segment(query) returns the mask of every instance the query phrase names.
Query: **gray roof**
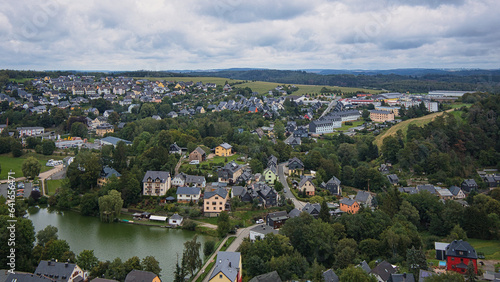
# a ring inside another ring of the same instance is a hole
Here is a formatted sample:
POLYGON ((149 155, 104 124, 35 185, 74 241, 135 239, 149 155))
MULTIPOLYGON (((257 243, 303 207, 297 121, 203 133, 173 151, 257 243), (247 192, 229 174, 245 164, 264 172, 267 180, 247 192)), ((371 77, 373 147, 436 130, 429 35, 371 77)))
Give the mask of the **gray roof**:
POLYGON ((341 183, 341 181, 337 178, 334 176, 325 184, 329 185, 327 184, 335 184, 340 185, 341 183))
POLYGON ((360 266, 366 273, 370 273, 371 271, 371 269, 365 259, 364 261, 359 264, 359 268, 360 266))
POLYGON ((397 189, 399 190, 398 191, 402 193, 415 194, 419 193, 418 192, 418 190, 414 187, 401 187, 397 189))
POLYGON ((383 114, 391 114, 391 111, 377 110, 370 110, 370 113, 383 114))
POLYGON ((299 159, 297 157, 293 157, 295 158, 290 159, 288 163, 289 164, 294 163, 292 162, 296 162, 302 165, 303 166, 304 166, 303 162, 299 159))
POLYGON ((361 190, 359 191, 358 191, 356 196, 355 199, 357 202, 366 203, 371 195, 367 191, 363 191, 361 190))
POLYGON ((188 175, 186 175, 185 183, 198 183, 200 184, 206 181, 204 176, 188 175))
POLYGON ((210 280, 221 272, 231 281, 236 281, 237 276, 239 269, 238 271, 241 256, 239 252, 226 252, 218 251, 216 262, 214 268, 209 278, 210 280))
POLYGON ((197 147, 194 151, 196 151, 200 153, 201 155, 205 155, 206 153, 201 147, 197 147))
POLYGON ((390 277, 392 282, 415 282, 415 279, 413 274, 411 273, 405 273, 401 274, 391 274, 390 277))
POLYGON ((391 264, 386 261, 383 261, 376 266, 376 267, 371 270, 371 274, 375 274, 381 277, 383 281, 387 281, 389 278, 391 274, 396 272, 396 270, 391 264))
POLYGON ((455 196, 457 196, 461 189, 460 187, 455 186, 451 186, 449 189, 450 192, 455 196))
POLYGON ((3 281, 8 282, 15 282, 19 281, 26 282, 51 282, 56 280, 54 280, 44 276, 39 276, 29 273, 16 273, 14 274, 12 273, 7 276, 6 280, 3 281))
POLYGON ((277 271, 272 271, 274 272, 271 272, 257 276, 248 281, 251 282, 282 282, 282 281, 277 271))
POLYGON ((315 212, 319 213, 321 208, 321 205, 317 203, 315 204, 307 203, 302 210, 310 214, 317 213, 315 212))
POLYGON ((200 195, 201 192, 199 187, 178 187, 177 190, 176 194, 179 195, 200 195))
POLYGON ((71 263, 67 263, 59 262, 42 260, 38 265, 34 273, 34 274, 39 275, 44 275, 50 277, 52 274, 54 281, 68 281, 76 266, 76 264, 71 263), (54 278, 57 276, 59 278, 54 278))
POLYGON ((232 188, 232 192, 233 196, 240 196, 245 195, 243 194, 247 191, 246 190, 244 187, 240 186, 233 186, 232 188))
POLYGON ((214 191, 209 192, 205 192, 204 197, 204 199, 208 199, 216 195, 218 195, 222 197, 222 198, 226 198, 227 194, 227 191, 223 188, 218 188, 214 191))
POLYGON ((294 208, 294 209, 290 211, 288 215, 290 219, 291 218, 298 217, 300 215, 301 211, 296 208, 294 208))
POLYGON ((477 259, 477 255, 475 250, 468 242, 461 240, 454 240, 454 241, 450 243, 446 249, 446 256, 460 257, 473 259, 477 259), (464 252, 462 254, 458 253, 460 252, 464 252))
POLYGON ((477 184, 475 180, 473 179, 466 179, 462 182, 464 183, 468 186, 477 186, 477 184))
POLYGON ((356 204, 356 201, 352 199, 346 198, 342 198, 340 201, 341 204, 346 204, 344 205, 352 206, 355 202, 356 204))
POLYGON ((153 281, 157 275, 151 272, 138 270, 132 270, 132 271, 128 273, 125 279, 125 282, 136 282, 149 281, 153 281))
POLYGON ((426 191, 430 192, 432 194, 436 194, 436 191, 434 186, 430 184, 426 184, 422 185, 417 185, 417 190, 420 192, 425 190, 426 191))
POLYGON ((327 271, 323 272, 323 281, 326 282, 338 282, 340 281, 339 278, 332 269, 328 269, 327 271))
POLYGON ((183 218, 183 217, 176 213, 170 217, 170 219, 177 220, 182 220, 183 218))
POLYGON ((266 235, 267 234, 271 233, 276 234, 278 234, 278 230, 276 230, 273 228, 269 226, 267 226, 263 224, 259 225, 258 225, 251 229, 251 231, 266 235))
POLYGON ((227 143, 223 143, 219 145, 225 149, 229 149, 233 147, 227 143))
POLYGON ((121 177, 121 174, 115 170, 115 169, 108 166, 104 166, 101 173, 101 177, 106 178, 106 179, 112 177, 110 176, 115 175, 117 177, 121 177))
POLYGON ((303 186, 307 181, 311 182, 311 183, 314 187, 314 184, 312 183, 312 179, 308 177, 303 177, 299 183, 298 186, 299 188, 303 186))
POLYGON ((150 178, 154 181, 155 179, 159 178, 161 182, 162 183, 166 183, 167 179, 170 177, 170 173, 165 171, 147 171, 144 177, 142 182, 147 182, 147 179, 150 178))
POLYGON ((270 213, 269 212, 268 217, 274 221, 286 219, 288 218, 288 215, 286 211, 279 211, 277 212, 270 213))
POLYGON ((115 137, 108 136, 108 137, 103 138, 102 137, 101 142, 104 141, 110 143, 114 145, 118 145, 116 144, 121 141, 128 145, 133 143, 130 141, 115 137))
POLYGON ((419 280, 417 281, 422 282, 424 282, 426 278, 432 276, 432 275, 436 275, 436 273, 432 271, 427 271, 420 269, 419 272, 419 280))

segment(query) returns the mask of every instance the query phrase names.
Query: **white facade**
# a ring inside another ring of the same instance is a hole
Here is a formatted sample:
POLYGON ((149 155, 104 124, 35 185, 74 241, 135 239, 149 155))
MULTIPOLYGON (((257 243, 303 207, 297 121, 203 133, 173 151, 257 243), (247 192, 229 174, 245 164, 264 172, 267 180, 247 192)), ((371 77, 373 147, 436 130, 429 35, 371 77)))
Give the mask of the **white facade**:
POLYGON ((19 132, 19 136, 21 137, 28 136, 38 136, 44 133, 44 128, 42 127, 18 127, 17 130, 19 132))

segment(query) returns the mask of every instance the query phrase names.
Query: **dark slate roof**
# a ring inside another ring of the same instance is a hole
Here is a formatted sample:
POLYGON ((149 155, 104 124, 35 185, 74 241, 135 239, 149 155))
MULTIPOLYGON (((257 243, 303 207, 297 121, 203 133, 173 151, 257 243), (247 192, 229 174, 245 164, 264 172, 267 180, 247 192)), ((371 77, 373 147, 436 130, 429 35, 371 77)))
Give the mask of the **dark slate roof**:
POLYGON ((29 274, 23 273, 18 273, 12 274, 12 273, 7 276, 5 282, 18 282, 16 281, 23 282, 50 282, 55 281, 55 280, 48 278, 44 276, 38 276, 33 274, 27 273, 29 274))
POLYGON ((390 276, 390 280, 393 282, 415 282, 415 278, 413 274, 411 273, 404 273, 402 274, 391 274, 390 276))
POLYGON ((298 186, 299 188, 306 184, 307 181, 311 182, 311 183, 314 187, 314 184, 312 183, 312 179, 308 177, 303 177, 299 183, 298 186))
POLYGON ((398 191, 402 193, 415 194, 419 193, 418 192, 418 190, 414 187, 401 187, 397 189, 399 190, 398 191))
POLYGON ((218 195, 222 197, 222 198, 226 198, 227 194, 227 191, 223 188, 218 188, 214 191, 209 192, 205 192, 204 197, 204 199, 208 199, 216 195, 218 195))
POLYGON ((432 194, 436 194, 436 191, 433 185, 429 184, 426 184, 422 185, 417 185, 417 190, 420 192, 425 190, 426 191, 430 192, 432 194))
POLYGON ((477 184, 475 180, 473 179, 466 179, 462 182, 464 183, 468 186, 477 186, 477 184))
POLYGON ((396 270, 391 264, 386 261, 383 261, 376 266, 376 267, 371 270, 371 274, 375 274, 381 277, 383 281, 387 281, 389 279, 390 275, 391 274, 396 272, 396 270))
POLYGON ((475 250, 468 242, 461 240, 454 240, 454 241, 450 243, 446 249, 446 256, 458 257, 465 258, 473 259, 477 259, 477 254, 475 250), (460 252, 464 252, 461 255, 460 252))
POLYGON ((302 211, 304 211, 310 214, 319 214, 321 208, 320 204, 316 203, 316 204, 307 203, 303 208, 302 211))
POLYGON ((190 175, 186 175, 185 183, 195 183, 200 184, 204 182, 206 182, 206 180, 204 176, 190 175))
POLYGON ((54 281, 68 281, 76 266, 76 264, 59 262, 42 260, 37 267, 34 274, 39 275, 44 275, 50 277, 52 274, 54 281), (57 274, 57 278, 55 278, 57 274))
POLYGON ((455 196, 457 196, 461 189, 460 187, 455 186, 451 186, 449 189, 450 192, 455 196))
POLYGON ((117 177, 121 177, 121 174, 115 170, 115 169, 108 166, 104 166, 102 171, 101 173, 101 177, 106 179, 112 177, 110 176, 115 175, 117 177))
POLYGON ((290 211, 288 215, 290 219, 291 218, 298 217, 301 213, 301 211, 296 208, 294 208, 294 209, 290 211))
POLYGON ((178 187, 177 190, 176 194, 179 195, 199 195, 200 193, 201 192, 199 187, 178 187))
POLYGON ((157 275, 151 272, 138 270, 132 270, 132 271, 128 273, 125 279, 125 282, 138 282, 153 281, 157 276, 157 275))
POLYGON ((170 217, 170 219, 177 220, 182 220, 183 218, 183 217, 176 213, 170 217))
POLYGON ((274 272, 271 272, 257 276, 248 281, 250 282, 282 282, 282 281, 277 271, 272 271, 274 272))
POLYGON ((288 218, 288 215, 286 211, 280 211, 276 212, 270 213, 267 215, 274 221, 286 219, 288 218))
POLYGON ((334 273, 332 269, 328 269, 327 271, 323 272, 323 281, 326 282, 338 282, 340 281, 338 276, 334 273))
POLYGON ((334 176, 325 184, 329 185, 327 184, 333 184, 340 185, 341 183, 341 181, 337 178, 334 176))
POLYGON ((231 281, 236 281, 238 270, 239 265, 241 256, 239 252, 225 252, 219 251, 217 255, 216 263, 212 272, 208 280, 210 280, 221 272, 231 281))
POLYGON ((160 179, 161 183, 166 183, 167 179, 170 177, 170 173, 165 171, 147 171, 144 177, 142 182, 147 182, 147 179, 151 177, 151 178, 153 181, 158 178, 160 179))
POLYGON ((302 161, 296 157, 295 157, 291 159, 290 159, 288 163, 289 164, 294 163, 292 162, 296 162, 298 163, 302 166, 304 166, 302 161))
POLYGON ((437 274, 431 271, 427 271, 420 269, 419 272, 419 280, 417 281, 421 282, 425 282, 425 280, 428 276, 429 277, 433 275, 435 275, 437 274))
POLYGON ((399 182, 399 179, 397 175, 395 174, 389 174, 391 175, 387 175, 387 177, 391 184, 395 184, 399 182))

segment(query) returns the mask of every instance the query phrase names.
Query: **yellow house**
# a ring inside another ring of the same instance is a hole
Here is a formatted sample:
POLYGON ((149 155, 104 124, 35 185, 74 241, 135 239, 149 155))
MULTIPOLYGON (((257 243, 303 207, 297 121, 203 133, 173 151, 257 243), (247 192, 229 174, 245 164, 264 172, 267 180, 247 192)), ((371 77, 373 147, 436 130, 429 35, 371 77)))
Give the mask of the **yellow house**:
POLYGON ((108 124, 101 124, 96 127, 96 135, 101 137, 105 135, 107 133, 113 133, 114 131, 114 127, 112 125, 108 124))
POLYGON ((136 270, 132 270, 132 271, 128 273, 124 281, 127 282, 144 281, 150 282, 148 281, 155 282, 161 282, 161 279, 154 273, 147 271, 136 270))
POLYGON ((216 263, 212 272, 209 277, 209 282, 221 281, 222 282, 242 282, 242 271, 241 254, 238 252, 225 252, 219 251, 217 255, 216 263))
POLYGON ((217 190, 204 193, 204 199, 203 203, 204 207, 203 210, 205 216, 212 217, 217 217, 223 211, 225 211, 225 207, 228 199, 228 192, 222 188, 218 188, 217 190))
POLYGON ((218 156, 230 156, 232 153, 232 146, 227 143, 223 143, 215 148, 215 155, 218 156))

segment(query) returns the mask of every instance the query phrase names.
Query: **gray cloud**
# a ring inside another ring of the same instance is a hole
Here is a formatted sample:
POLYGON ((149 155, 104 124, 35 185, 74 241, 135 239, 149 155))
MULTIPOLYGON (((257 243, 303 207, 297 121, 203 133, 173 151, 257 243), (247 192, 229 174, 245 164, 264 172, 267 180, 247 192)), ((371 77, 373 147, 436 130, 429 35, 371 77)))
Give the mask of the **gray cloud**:
POLYGON ((290 69, 311 68, 377 68, 416 67, 471 67, 498 68, 500 36, 500 19, 496 14, 500 7, 497 0, 388 0, 380 1, 356 0, 264 1, 223 0, 212 2, 165 0, 138 1, 130 0, 88 1, 50 0, 43 2, 31 0, 8 1, 0 0, 2 7, 0 14, 0 68, 33 69, 112 69, 123 70, 146 69, 187 69, 241 67, 286 68, 290 69))

